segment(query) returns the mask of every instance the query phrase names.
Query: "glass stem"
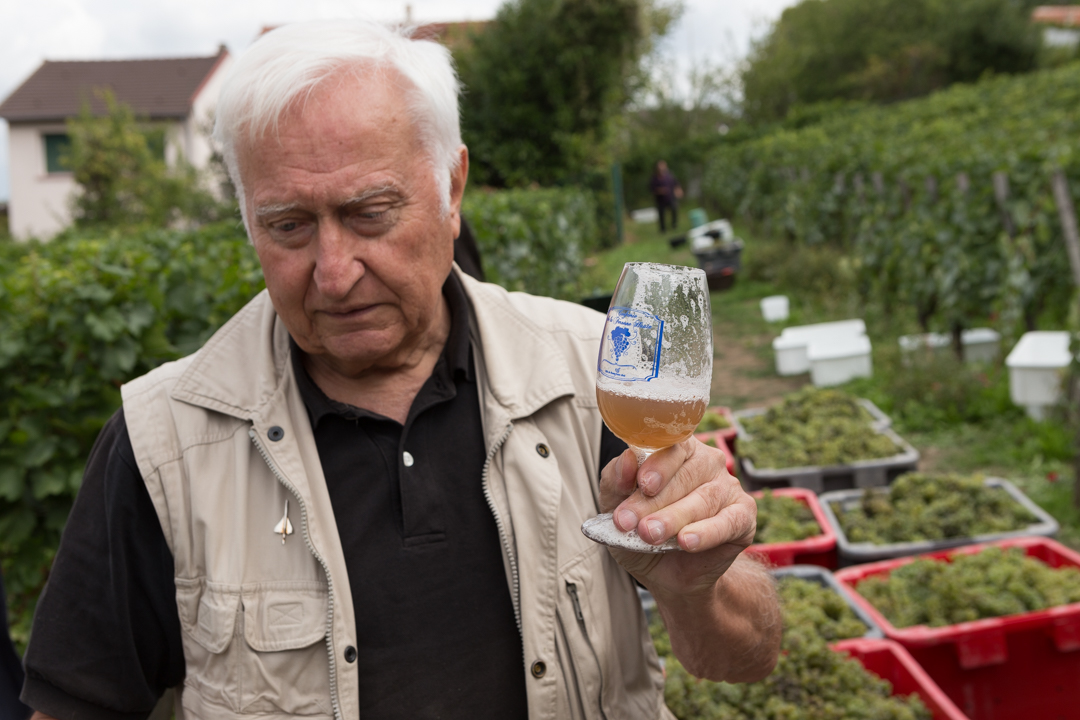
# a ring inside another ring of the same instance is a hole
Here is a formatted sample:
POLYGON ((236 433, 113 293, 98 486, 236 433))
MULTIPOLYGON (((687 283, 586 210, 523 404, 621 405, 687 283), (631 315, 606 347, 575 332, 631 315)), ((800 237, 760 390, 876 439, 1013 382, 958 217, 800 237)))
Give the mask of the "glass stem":
POLYGON ((634 453, 636 457, 639 468, 643 464, 647 457, 652 454, 653 451, 644 449, 631 445, 630 448, 634 453))

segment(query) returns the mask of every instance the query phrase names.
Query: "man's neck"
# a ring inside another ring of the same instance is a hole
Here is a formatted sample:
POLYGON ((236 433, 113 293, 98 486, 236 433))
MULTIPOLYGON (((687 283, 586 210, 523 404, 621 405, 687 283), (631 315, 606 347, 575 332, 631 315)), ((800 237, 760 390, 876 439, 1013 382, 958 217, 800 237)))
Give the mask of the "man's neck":
POLYGON ((374 366, 356 375, 348 375, 337 371, 334 367, 315 356, 304 355, 303 364, 312 380, 330 399, 380 414, 404 425, 415 398, 433 371, 443 350, 450 332, 451 317, 447 301, 443 298, 439 317, 415 348, 402 361, 389 368, 374 366))

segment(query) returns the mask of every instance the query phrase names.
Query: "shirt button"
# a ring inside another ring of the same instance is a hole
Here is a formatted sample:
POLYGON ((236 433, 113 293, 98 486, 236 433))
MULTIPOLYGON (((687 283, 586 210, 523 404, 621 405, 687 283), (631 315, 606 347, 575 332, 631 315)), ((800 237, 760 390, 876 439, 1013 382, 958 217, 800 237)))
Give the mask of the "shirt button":
POLYGON ((542 443, 536 445, 536 450, 539 455, 543 458, 547 458, 550 454, 550 450, 546 444, 542 443))
POLYGON ((347 663, 352 663, 356 661, 357 657, 357 651, 354 646, 350 646, 346 647, 344 653, 344 657, 347 663))
POLYGON ((407 450, 403 454, 403 463, 405 467, 412 467, 414 464, 414 457, 407 450))
POLYGON ((531 673, 533 677, 538 679, 543 677, 546 673, 546 666, 544 662, 540 661, 537 661, 532 664, 531 669, 531 673))

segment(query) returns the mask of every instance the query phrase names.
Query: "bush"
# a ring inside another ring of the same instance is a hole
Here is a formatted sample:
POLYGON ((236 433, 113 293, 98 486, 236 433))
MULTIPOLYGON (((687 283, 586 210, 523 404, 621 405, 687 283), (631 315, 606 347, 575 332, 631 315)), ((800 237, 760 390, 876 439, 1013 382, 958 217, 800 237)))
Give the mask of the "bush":
POLYGON ((463 212, 474 232, 487 278, 509 290, 574 300, 586 295, 581 286, 584 258, 597 244, 596 212, 593 197, 579 190, 553 188, 474 192, 467 195, 463 204, 463 212))
POLYGON ((193 351, 262 287, 262 274, 253 250, 235 223, 223 223, 192 232, 160 231, 137 234, 69 231, 46 245, 30 245, 6 262, 0 278, 0 479, 0 556, 15 620, 13 630, 16 641, 25 641, 34 601, 43 584, 73 500, 80 485, 86 458, 103 424, 120 405, 120 385, 162 363, 193 351))
POLYGON ((932 353, 916 352, 904 358, 894 344, 875 352, 876 378, 856 380, 849 387, 851 391, 866 395, 891 415, 897 423, 910 430, 928 430, 936 427, 961 423, 982 423, 1002 418, 1018 421, 1022 419, 1022 410, 1010 401, 1007 369, 1000 365, 969 364, 960 362, 951 350, 932 353))

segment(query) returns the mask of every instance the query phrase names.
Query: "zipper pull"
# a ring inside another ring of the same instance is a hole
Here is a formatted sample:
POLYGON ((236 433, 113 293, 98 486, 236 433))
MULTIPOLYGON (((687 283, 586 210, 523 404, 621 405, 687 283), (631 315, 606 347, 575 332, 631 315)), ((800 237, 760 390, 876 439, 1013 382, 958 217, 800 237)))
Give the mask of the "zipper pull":
POLYGON ((584 617, 581 608, 578 594, 576 584, 567 582, 567 589, 572 601, 573 606, 576 619, 580 622, 584 622, 584 617))

